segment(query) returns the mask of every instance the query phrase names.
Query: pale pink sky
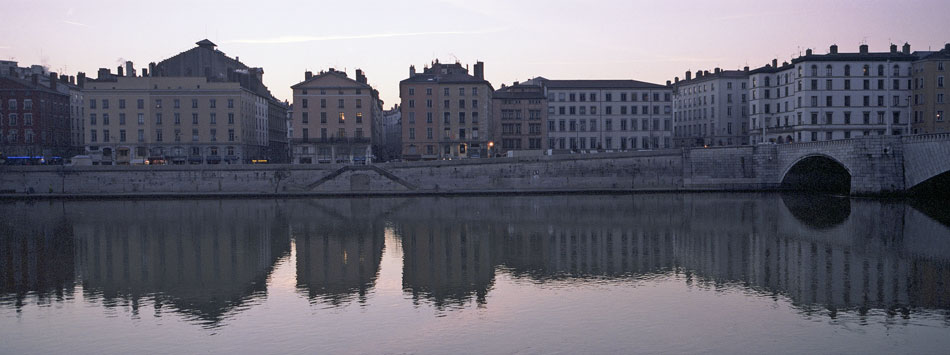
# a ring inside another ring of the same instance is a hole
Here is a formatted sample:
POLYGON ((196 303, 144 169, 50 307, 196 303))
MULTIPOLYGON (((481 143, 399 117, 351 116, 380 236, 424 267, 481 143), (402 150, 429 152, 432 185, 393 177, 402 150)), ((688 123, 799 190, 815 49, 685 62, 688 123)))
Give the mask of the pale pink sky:
POLYGON ((442 62, 485 63, 485 74, 495 86, 540 75, 553 79, 610 78, 643 80, 662 84, 689 69, 759 67, 772 59, 787 60, 810 47, 823 54, 835 42, 844 51, 856 51, 858 44, 868 43, 873 51, 886 51, 889 43, 910 42, 913 50, 939 49, 950 40, 949 0, 863 1, 660 1, 619 0, 615 1, 518 0, 320 1, 69 1, 5 0, 0 20, 0 59, 20 61, 20 65, 44 64, 54 71, 75 74, 78 70, 94 76, 98 67, 114 68, 126 60, 133 60, 138 68, 189 49, 200 39, 209 38, 230 56, 238 56, 246 64, 265 68, 264 81, 278 98, 291 99, 290 86, 302 80, 304 70, 345 69, 352 76, 356 67, 365 70, 371 85, 379 89, 387 108, 398 101, 398 82, 407 76, 410 63, 420 68, 437 57, 442 62))

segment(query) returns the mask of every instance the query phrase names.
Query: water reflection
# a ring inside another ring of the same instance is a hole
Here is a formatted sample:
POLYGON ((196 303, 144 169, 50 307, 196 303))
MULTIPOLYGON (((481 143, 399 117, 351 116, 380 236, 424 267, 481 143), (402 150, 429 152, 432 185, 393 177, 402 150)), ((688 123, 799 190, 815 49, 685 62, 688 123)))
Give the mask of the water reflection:
POLYGON ((950 302, 950 228, 905 203, 771 194, 649 194, 628 196, 574 196, 340 199, 269 201, 144 201, 5 203, 0 208, 0 306, 20 309, 29 303, 47 304, 80 297, 89 304, 128 308, 134 317, 145 302, 159 315, 169 311, 211 328, 267 298, 269 277, 279 259, 294 256, 296 290, 316 306, 337 308, 352 303, 371 304, 387 248, 386 231, 393 232, 401 260, 401 283, 404 294, 416 305, 430 305, 442 311, 474 306, 491 307, 491 296, 501 275, 530 282, 510 287, 579 287, 589 282, 636 284, 673 275, 692 286, 716 290, 739 290, 753 297, 785 297, 803 313, 825 310, 833 316, 842 311, 864 314, 874 309, 911 316, 916 310, 949 310, 950 302), (297 254, 289 255, 293 243, 297 254))

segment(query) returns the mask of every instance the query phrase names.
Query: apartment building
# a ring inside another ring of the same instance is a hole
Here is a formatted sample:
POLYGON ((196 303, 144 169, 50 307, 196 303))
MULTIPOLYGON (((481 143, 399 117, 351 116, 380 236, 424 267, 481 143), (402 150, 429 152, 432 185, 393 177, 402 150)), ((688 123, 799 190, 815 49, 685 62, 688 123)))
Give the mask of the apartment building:
POLYGON ((491 123, 491 99, 493 91, 492 85, 484 79, 484 64, 478 61, 474 66, 474 72, 470 75, 467 67, 463 67, 460 63, 444 64, 436 60, 429 67, 425 67, 421 73, 416 73, 415 66, 410 66, 409 78, 400 81, 400 89, 402 125, 402 158, 406 160, 424 160, 487 157, 491 123))
POLYGON ((716 67, 713 72, 697 70, 695 78, 690 70, 685 73, 685 80, 674 79, 674 109, 674 146, 681 147, 735 146, 737 145, 749 145, 747 91, 749 68, 745 66, 744 70, 723 70, 716 67))
POLYGON ((401 111, 398 104, 392 108, 383 112, 382 127, 380 135, 381 139, 380 143, 375 144, 377 151, 376 155, 383 161, 388 161, 401 158, 402 143, 402 120, 401 111))
POLYGON ((69 112, 70 130, 69 134, 71 150, 66 155, 82 154, 84 125, 84 105, 81 84, 86 76, 83 72, 78 73, 79 82, 77 84, 77 76, 59 75, 48 71, 46 67, 39 65, 32 65, 28 67, 19 67, 17 61, 0 61, 0 75, 20 79, 26 81, 31 81, 33 76, 37 76, 38 84, 45 87, 53 88, 63 94, 69 95, 70 99, 69 112))
POLYGON ((916 57, 910 53, 910 44, 905 44, 900 52, 896 45, 891 45, 889 52, 869 52, 868 45, 861 45, 858 52, 840 53, 837 45, 831 45, 828 54, 816 54, 809 48, 804 55, 779 65, 776 59, 769 65, 750 71, 749 84, 750 135, 752 143, 783 143, 820 141, 852 138, 871 135, 902 135, 910 132, 911 66, 916 57))
POLYGON ((673 87, 633 80, 554 80, 538 77, 528 81, 529 84, 543 85, 548 102, 547 139, 545 147, 555 153, 585 153, 601 151, 647 150, 672 148, 672 110, 673 87))
MULTIPOLYGON (((256 139, 268 142, 261 152, 253 154, 255 162, 287 162, 290 156, 287 138, 286 111, 289 108, 274 97, 263 82, 264 69, 259 67, 251 67, 241 62, 239 57, 230 58, 211 41, 205 39, 197 42, 195 47, 156 63, 150 63, 147 71, 143 69, 143 73, 152 72, 151 76, 174 77, 204 77, 209 82, 238 82, 242 88, 251 92, 264 100, 268 112, 258 124, 261 128, 254 128, 262 135, 256 139), (280 122, 270 122, 276 119, 280 122)), ((131 62, 127 62, 126 76, 135 76, 131 62)))
POLYGON ((191 164, 248 163, 267 160, 266 149, 269 141, 267 136, 268 98, 262 97, 235 82, 210 82, 204 77, 160 77, 142 76, 136 77, 107 75, 99 79, 87 81, 84 88, 87 115, 85 136, 86 150, 96 164, 191 164))
POLYGON ((337 163, 360 164, 371 163, 373 159, 372 140, 374 129, 374 122, 380 122, 382 113, 382 104, 377 91, 368 84, 367 79, 361 70, 357 69, 355 73, 355 80, 348 77, 346 73, 331 68, 314 75, 310 72, 305 72, 305 80, 291 87, 293 91, 294 99, 292 150, 293 150, 293 164, 337 163))
POLYGON ((492 102, 493 113, 492 118, 493 125, 491 141, 489 147, 492 156, 504 156, 510 151, 546 150, 545 143, 547 137, 548 103, 542 86, 515 82, 512 86, 504 85, 493 93, 492 102))
MULTIPOLYGON (((20 157, 41 158, 66 157, 70 152, 70 96, 57 90, 58 80, 55 73, 51 73, 47 85, 40 84, 39 75, 33 73, 28 81, 14 76, 0 76, 0 157, 20 157)), ((27 158, 23 163, 35 163, 36 161, 26 162, 27 158)))
POLYGON ((912 64, 913 72, 912 134, 924 134, 950 132, 950 120, 945 115, 950 112, 950 93, 948 80, 950 71, 950 42, 941 51, 915 53, 920 58, 912 64))

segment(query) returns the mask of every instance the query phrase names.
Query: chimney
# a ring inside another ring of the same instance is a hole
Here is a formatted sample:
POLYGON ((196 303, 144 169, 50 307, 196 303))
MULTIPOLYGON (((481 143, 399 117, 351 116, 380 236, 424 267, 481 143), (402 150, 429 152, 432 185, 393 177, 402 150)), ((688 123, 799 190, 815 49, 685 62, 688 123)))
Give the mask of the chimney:
POLYGON ((111 76, 111 73, 109 69, 105 68, 99 68, 97 74, 97 78, 100 79, 106 79, 111 76))
POLYGON ((65 74, 63 74, 59 76, 59 81, 63 83, 69 83, 69 76, 65 74))
POLYGON ((669 80, 667 80, 666 83, 667 86, 669 86, 673 83, 669 80))
POLYGON ((355 73, 356 79, 356 81, 360 83, 367 84, 367 80, 362 70, 360 69, 356 69, 355 73))
POLYGON ((76 85, 75 76, 69 76, 69 80, 68 78, 70 84, 75 85, 76 85))
POLYGON ((81 87, 79 88, 84 88, 85 83, 86 79, 86 76, 84 72, 81 72, 77 73, 77 86, 81 87))
POLYGON ((474 67, 474 76, 479 79, 484 80, 484 63, 480 61, 477 61, 474 67))
POLYGON ((702 70, 698 70, 700 71, 697 71, 696 76, 697 79, 703 77, 704 73, 702 70))
POLYGON ((750 67, 748 66, 746 66, 742 69, 746 72, 748 72, 750 69, 750 67))
POLYGON ((674 77, 674 82, 678 84, 679 80, 679 77, 674 77))
POLYGON ((868 46, 867 44, 863 44, 859 46, 859 53, 862 54, 868 54, 868 46))
POLYGON ((141 71, 142 72, 141 76, 144 77, 148 77, 149 72, 147 68, 142 68, 141 71))
POLYGON ((415 65, 410 65, 410 78, 415 76, 416 74, 416 70, 414 66, 415 65))
POLYGON ((133 66, 133 62, 131 61, 126 61, 125 66, 126 64, 126 72, 129 77, 135 77, 135 73, 136 73, 133 66))
POLYGON ((720 74, 721 72, 721 68, 717 67, 714 69, 714 73, 716 74, 720 74))
POLYGON ((806 49, 805 55, 807 56, 811 56, 813 52, 812 49, 808 48, 809 49, 806 49))
POLYGON ((830 46, 829 53, 832 54, 837 54, 838 52, 838 46, 835 44, 834 44, 830 46))
POLYGON ((49 83, 50 89, 55 91, 57 88, 57 80, 58 76, 55 72, 50 72, 49 75, 49 83))
POLYGON ((38 74, 34 73, 31 76, 32 82, 34 86, 38 85, 38 74))
POLYGON ((124 76, 123 66, 118 66, 117 71, 117 76, 122 77, 124 76))
POLYGON ((950 43, 946 43, 945 46, 944 50, 948 51, 949 53, 950 51, 950 43))
POLYGON ((513 84, 513 86, 516 86, 520 84, 520 82, 518 81, 514 81, 513 84))
POLYGON ((305 71, 305 80, 310 80, 312 78, 313 74, 311 71, 305 71))
POLYGON ((905 54, 911 54, 911 46, 909 45, 910 44, 905 42, 904 46, 903 44, 902 53, 905 54))
POLYGON ((685 73, 685 80, 688 81, 692 79, 691 71, 687 70, 685 73))
POLYGON ((778 64, 777 59, 773 59, 772 62, 772 67, 776 69, 778 64))
POLYGON ((897 53, 897 50, 898 48, 896 44, 891 44, 890 47, 890 53, 897 53))

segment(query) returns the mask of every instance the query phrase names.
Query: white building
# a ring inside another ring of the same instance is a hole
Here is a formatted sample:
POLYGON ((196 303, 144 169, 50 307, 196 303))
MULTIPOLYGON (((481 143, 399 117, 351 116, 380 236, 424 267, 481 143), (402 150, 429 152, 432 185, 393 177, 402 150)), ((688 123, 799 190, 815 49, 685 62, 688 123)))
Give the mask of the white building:
POLYGON ((873 135, 899 135, 909 133, 910 127, 911 65, 915 58, 910 52, 910 46, 905 44, 902 51, 898 51, 896 45, 891 45, 889 52, 868 52, 868 45, 860 45, 858 53, 839 53, 837 45, 832 45, 828 54, 820 55, 807 50, 805 55, 779 66, 775 59, 771 64, 751 71, 749 81, 750 132, 752 143, 772 142, 777 143, 822 141, 873 135))
POLYGON ((672 87, 633 80, 550 80, 539 77, 529 80, 529 84, 543 85, 548 101, 548 133, 545 148, 558 152, 574 152, 615 151, 672 148, 672 87))
POLYGON ((686 72, 685 80, 681 81, 676 77, 674 84, 674 145, 678 147, 729 146, 749 144, 748 124, 749 120, 748 113, 747 91, 749 71, 747 66, 744 70, 722 70, 716 67, 712 73, 705 71, 697 71, 695 79, 690 71, 686 72))

